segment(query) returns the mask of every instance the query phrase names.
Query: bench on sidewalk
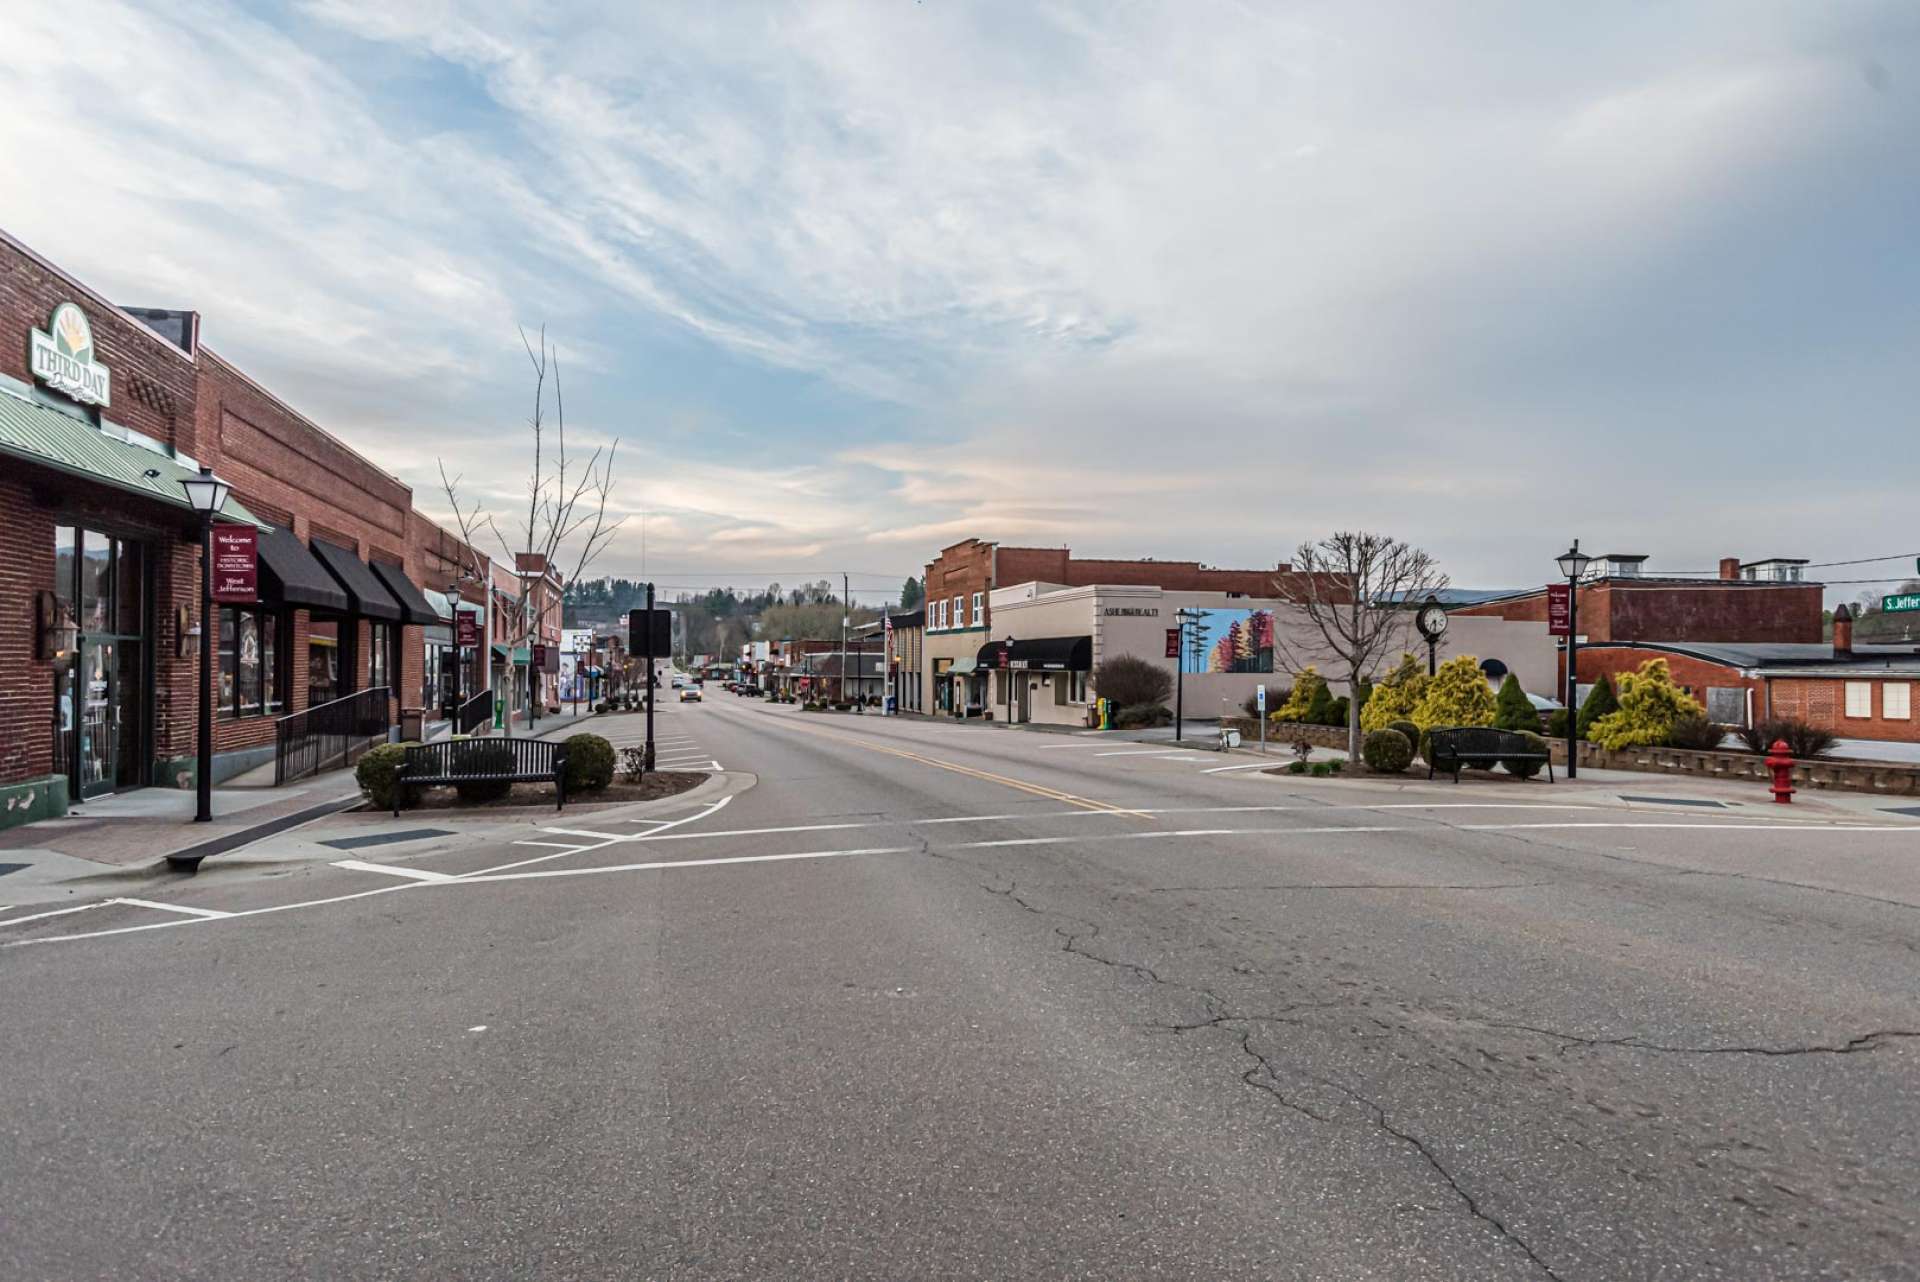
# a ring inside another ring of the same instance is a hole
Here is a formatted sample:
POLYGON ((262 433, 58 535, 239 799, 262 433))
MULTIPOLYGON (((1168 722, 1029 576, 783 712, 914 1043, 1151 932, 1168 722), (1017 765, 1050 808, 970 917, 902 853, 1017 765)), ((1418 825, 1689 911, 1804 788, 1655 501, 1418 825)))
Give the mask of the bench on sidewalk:
POLYGON ((564 807, 567 742, 501 736, 436 742, 407 748, 395 776, 393 814, 398 817, 408 788, 476 782, 552 782, 556 789, 556 810, 564 807))
POLYGON ((1550 783, 1555 782, 1549 753, 1538 748, 1524 734, 1488 727, 1462 727, 1430 730, 1428 737, 1429 780, 1433 777, 1435 769, 1452 773, 1457 785, 1462 765, 1484 763, 1488 769, 1495 764, 1506 764, 1509 772, 1525 778, 1538 772, 1538 763, 1545 764, 1550 783))

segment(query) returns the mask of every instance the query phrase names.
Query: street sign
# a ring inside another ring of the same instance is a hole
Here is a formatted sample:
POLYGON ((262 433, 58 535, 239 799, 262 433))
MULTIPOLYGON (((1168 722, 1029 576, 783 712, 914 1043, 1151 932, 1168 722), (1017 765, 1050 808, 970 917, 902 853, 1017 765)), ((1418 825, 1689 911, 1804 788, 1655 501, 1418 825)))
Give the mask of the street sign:
MULTIPOLYGON (((652 639, 651 653, 657 658, 670 658, 673 649, 671 636, 672 630, 671 611, 656 606, 652 613, 651 629, 652 639)), ((632 609, 628 616, 629 633, 628 648, 630 654, 643 655, 649 652, 647 641, 647 609, 632 609)))
POLYGON ((1265 684, 1259 684, 1256 688, 1256 706, 1258 711, 1263 714, 1267 711, 1267 688, 1265 684))
POLYGON ((534 670, 543 672, 547 670, 546 664, 548 647, 542 643, 536 643, 531 646, 531 665, 534 670))
POLYGON ((1547 588, 1547 605, 1549 636, 1568 636, 1571 628, 1571 584, 1549 584, 1547 588))
POLYGON ((251 603, 257 600, 258 569, 257 556, 257 529, 251 525, 215 524, 212 533, 212 599, 224 603, 251 603))
POLYGON ((1881 607, 1883 612, 1888 613, 1920 611, 1920 594, 1897 594, 1883 596, 1881 607))

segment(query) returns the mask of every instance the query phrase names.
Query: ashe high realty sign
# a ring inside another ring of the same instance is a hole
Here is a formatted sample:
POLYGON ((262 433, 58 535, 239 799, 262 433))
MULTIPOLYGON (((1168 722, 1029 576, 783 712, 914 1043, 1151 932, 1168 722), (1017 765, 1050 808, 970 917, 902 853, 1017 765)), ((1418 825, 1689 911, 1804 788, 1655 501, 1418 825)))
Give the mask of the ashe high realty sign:
POLYGON ((89 322, 76 304, 62 302, 51 313, 47 331, 30 330, 29 363, 33 377, 77 401, 107 406, 110 400, 110 373, 108 368, 94 360, 94 342, 89 322))

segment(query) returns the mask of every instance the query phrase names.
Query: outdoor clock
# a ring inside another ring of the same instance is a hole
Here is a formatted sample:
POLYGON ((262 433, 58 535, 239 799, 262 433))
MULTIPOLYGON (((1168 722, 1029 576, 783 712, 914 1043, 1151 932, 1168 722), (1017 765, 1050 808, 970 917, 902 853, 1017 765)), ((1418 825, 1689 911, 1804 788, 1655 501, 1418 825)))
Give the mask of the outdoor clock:
POLYGON ((1431 640, 1440 637, 1447 630, 1447 614, 1444 608, 1436 602, 1430 602, 1422 606, 1416 617, 1416 626, 1423 636, 1431 640))

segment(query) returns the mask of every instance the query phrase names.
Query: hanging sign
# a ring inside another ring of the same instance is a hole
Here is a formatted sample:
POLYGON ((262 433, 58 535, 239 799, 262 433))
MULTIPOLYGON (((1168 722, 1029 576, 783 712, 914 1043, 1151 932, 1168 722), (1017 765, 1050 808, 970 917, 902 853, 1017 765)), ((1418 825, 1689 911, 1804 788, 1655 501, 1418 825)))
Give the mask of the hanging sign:
POLYGON ((471 611, 461 609, 456 611, 456 645, 463 647, 479 645, 479 620, 477 614, 471 611))
POLYGON ((46 331, 31 330, 29 342, 29 364, 33 377, 77 401, 105 406, 110 404, 110 370, 94 359, 94 341, 88 319, 77 305, 65 301, 54 308, 46 331))
POLYGON ((1180 657, 1180 628, 1166 628, 1165 658, 1176 659, 1180 657))
POLYGON ((212 600, 223 603, 254 603, 258 598, 257 528, 249 525, 215 524, 212 530, 212 600))
POLYGON ((1547 606, 1549 634, 1555 636, 1568 636, 1571 631, 1571 584, 1549 584, 1547 588, 1547 606))

